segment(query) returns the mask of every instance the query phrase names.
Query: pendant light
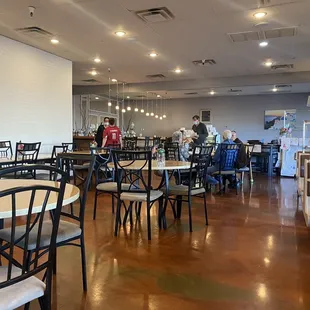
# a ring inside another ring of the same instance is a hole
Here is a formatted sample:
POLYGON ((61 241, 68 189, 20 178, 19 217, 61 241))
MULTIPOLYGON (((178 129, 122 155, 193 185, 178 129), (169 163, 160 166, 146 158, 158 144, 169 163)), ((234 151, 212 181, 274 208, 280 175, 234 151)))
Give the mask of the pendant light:
POLYGON ((138 112, 139 111, 138 106, 137 99, 136 101, 136 106, 134 110, 136 112, 138 112))
POLYGON ((149 110, 149 106, 148 97, 148 93, 147 91, 146 96, 147 100, 146 98, 147 104, 147 109, 146 116, 149 116, 150 115, 149 110))
POLYGON ((143 98, 143 93, 142 95, 142 107, 140 112, 142 113, 146 112, 144 111, 143 98))
POLYGON ((160 101, 161 100, 160 115, 159 119, 162 120, 163 119, 162 114, 163 116, 163 100, 162 102, 163 99, 161 95, 160 101))
MULTIPOLYGON (((131 111, 130 101, 130 97, 128 96, 127 95, 128 101, 127 111, 131 111)), ((129 84, 128 86, 128 94, 129 92, 129 84)), ((123 93, 123 98, 125 98, 124 95, 123 93)))
POLYGON ((124 82, 123 84, 123 93, 122 108, 122 113, 125 113, 126 111, 125 107, 125 103, 124 88, 124 82))
POLYGON ((158 110, 158 100, 156 100, 156 105, 155 114, 155 118, 158 119, 159 118, 157 110, 158 110))
MULTIPOLYGON (((165 96, 164 101, 164 111, 163 118, 164 118, 168 117, 166 115, 166 107, 167 99, 165 96)), ((166 95, 167 97, 167 92, 166 95)))
POLYGON ((153 117, 154 115, 154 104, 152 99, 152 111, 150 115, 153 117))
POLYGON ((110 68, 108 68, 109 76, 109 93, 108 106, 112 106, 111 99, 111 85, 110 70, 111 72, 110 68))
POLYGON ((115 106, 116 110, 119 110, 119 92, 118 87, 118 83, 116 80, 116 108, 115 106))

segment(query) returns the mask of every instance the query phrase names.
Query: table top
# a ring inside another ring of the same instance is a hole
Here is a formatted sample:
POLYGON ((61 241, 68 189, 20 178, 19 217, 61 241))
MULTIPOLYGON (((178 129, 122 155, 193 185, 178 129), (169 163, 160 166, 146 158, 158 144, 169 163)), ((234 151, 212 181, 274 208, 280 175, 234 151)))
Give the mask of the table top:
MULTIPOLYGON (((57 156, 60 157, 74 157, 85 156, 89 156, 91 155, 91 151, 89 150, 86 150, 82 151, 78 151, 66 152, 58 153, 57 156)), ((94 153, 97 154, 102 155, 107 154, 106 150, 94 153)))
MULTIPOLYGON (((160 170, 173 170, 186 169, 190 169, 191 162, 179 161, 166 160, 164 165, 158 165, 157 160, 152 160, 151 170, 155 171, 160 170)), ((148 170, 148 165, 147 165, 145 160, 135 160, 133 164, 129 164, 133 161, 128 160, 130 161, 120 161, 120 165, 123 166, 127 166, 123 168, 129 170, 140 170, 142 166, 144 168, 141 170, 148 170)), ((110 168, 114 168, 114 163, 109 163, 108 166, 110 168)))
MULTIPOLYGON (((15 187, 19 187, 36 185, 55 186, 55 184, 59 187, 60 183, 54 181, 30 180, 14 179, 10 180, 2 179, 0 181, 0 191, 15 187)), ((16 194, 16 216, 23 216, 28 214, 29 204, 31 191, 24 193, 16 194)), ((79 198, 80 194, 79 188, 71 184, 66 184, 65 192, 64 196, 63 205, 67 205, 73 202, 79 198)), ((0 219, 11 218, 12 216, 11 196, 10 196, 0 198, 0 219)), ((36 197, 34 202, 33 213, 39 213, 42 208, 42 203, 46 194, 46 191, 38 191, 35 196, 36 197)), ((57 193, 51 191, 46 210, 48 211, 56 208, 57 198, 57 193)))
MULTIPOLYGON (((5 157, 1 157, 0 160, 0 165, 3 165, 15 163, 15 155, 9 158, 5 157)), ((40 154, 39 152, 37 160, 41 160, 42 161, 46 160, 51 159, 51 153, 47 154, 42 154, 44 153, 40 154)), ((17 162, 21 161, 17 159, 17 162)))

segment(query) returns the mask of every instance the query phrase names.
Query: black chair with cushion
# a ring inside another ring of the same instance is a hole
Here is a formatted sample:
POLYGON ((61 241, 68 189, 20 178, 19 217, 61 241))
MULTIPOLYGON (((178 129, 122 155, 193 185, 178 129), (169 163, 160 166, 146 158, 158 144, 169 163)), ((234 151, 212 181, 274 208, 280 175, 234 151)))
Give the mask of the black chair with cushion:
MULTIPOLYGON (((226 190, 226 182, 229 178, 231 183, 233 183, 233 177, 235 177, 237 172, 237 164, 238 154, 240 146, 239 144, 230 144, 222 143, 218 145, 218 146, 220 154, 219 158, 218 169, 217 171, 213 172, 213 176, 219 176, 220 182, 220 193, 225 192, 226 190)), ((236 192, 237 195, 238 193, 238 189, 237 184, 235 184, 236 192)), ((237 180, 235 179, 234 183, 237 180)))
MULTIPOLYGON (((135 202, 139 203, 139 209, 144 201, 145 202, 147 217, 148 240, 151 240, 151 209, 155 202, 159 201, 158 216, 158 222, 160 229, 162 225, 162 218, 163 196, 163 192, 158 190, 153 190, 151 185, 152 175, 152 156, 151 151, 138 151, 134 152, 130 151, 112 150, 112 156, 114 164, 116 183, 117 181, 117 206, 115 224, 115 236, 117 236, 119 227, 121 224, 121 206, 124 205, 125 212, 123 224, 125 224, 129 215, 130 219, 130 224, 133 225, 132 214, 132 207, 135 202), (126 161, 120 160, 125 157, 130 159, 126 161), (125 201, 129 202, 128 207, 125 202, 125 201), (139 158, 145 158, 142 160, 139 158)), ((140 218, 140 209, 136 214, 139 220, 140 218)))
POLYGON ((164 188, 165 195, 165 199, 164 214, 163 218, 165 221, 165 214, 168 203, 169 202, 172 208, 174 216, 179 219, 181 218, 181 214, 182 202, 188 202, 189 225, 189 229, 192 233, 192 197, 198 197, 204 199, 204 205, 205 217, 206 225, 208 225, 208 219, 206 197, 206 184, 205 179, 206 171, 210 163, 210 156, 209 152, 208 147, 196 146, 193 152, 189 173, 188 183, 187 185, 181 184, 169 184, 168 192, 164 188), (177 204, 177 214, 175 208, 175 204, 177 204))
MULTIPOLYGON (((88 191, 91 180, 95 160, 92 156, 89 168, 87 178, 84 184, 83 193, 78 203, 66 207, 61 210, 61 218, 57 235, 56 243, 57 247, 69 245, 80 247, 81 252, 83 283, 83 287, 85 291, 87 290, 86 267, 85 247, 84 238, 84 215, 88 191)), ((39 242, 40 250, 45 250, 49 245, 50 236, 52 232, 53 222, 53 213, 51 213, 52 220, 47 220, 42 223, 42 238, 38 241, 36 238, 36 234, 37 226, 31 230, 29 239, 31 242, 19 245, 24 249, 28 251, 29 258, 33 257, 34 251, 37 245, 35 245, 39 242)), ((10 229, 2 229, 0 232, 0 239, 7 241, 11 238, 10 233, 10 229)), ((42 170, 54 171, 54 167, 41 165, 38 169, 31 167, 35 170, 42 170)), ((26 225, 18 226, 18 229, 15 236, 17 236, 23 233, 26 225)), ((56 274, 56 251, 53 270, 56 274)), ((69 180, 68 174, 61 170, 60 171, 65 174, 69 180)), ((5 174, 1 171, 0 175, 5 176, 5 174)), ((57 166, 59 167, 61 163, 57 162, 57 166)), ((84 160, 90 160, 89 157, 84 160)))
MULTIPOLYGON (((15 309, 24 305, 27 310, 31 301, 38 299, 42 310, 51 309, 52 271, 55 258, 56 241, 67 178, 67 174, 53 167, 46 167, 39 165, 34 165, 33 170, 37 170, 46 169, 60 176, 58 186, 55 184, 39 185, 35 185, 11 188, 0 192, 0 201, 11 201, 12 213, 10 227, 0 230, 2 239, 0 245, 0 254, 2 259, 2 263, 0 267, 0 309, 15 309), (16 225, 19 221, 16 216, 18 205, 20 201, 30 207, 25 219, 25 225, 21 226, 16 225), (54 194, 57 198, 52 220, 46 219, 49 215, 46 211, 48 200, 54 194), (33 214, 33 208, 42 205, 41 212, 33 214), (46 233, 44 223, 50 221, 49 232, 48 236, 46 233), (46 245, 43 253, 41 246, 43 239, 46 245), (31 248, 32 255, 30 256, 29 248, 31 248)), ((0 178, 8 174, 20 173, 28 169, 23 166, 18 166, 0 170, 0 178)))
POLYGON ((6 157, 4 158, 11 158, 13 155, 12 147, 11 145, 11 141, 0 141, 0 157, 2 158, 6 157))

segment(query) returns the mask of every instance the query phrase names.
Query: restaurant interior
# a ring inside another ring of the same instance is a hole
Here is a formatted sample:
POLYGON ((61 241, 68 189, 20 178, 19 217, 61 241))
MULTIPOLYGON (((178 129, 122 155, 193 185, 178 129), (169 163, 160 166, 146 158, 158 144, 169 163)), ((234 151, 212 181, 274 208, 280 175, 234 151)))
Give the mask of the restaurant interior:
POLYGON ((143 0, 23 0, 0 0, 0 76, 2 113, 0 130, 0 310, 23 309, 166 310, 170 309, 255 310, 310 310, 310 233, 310 19, 310 1, 306 0, 143 0))

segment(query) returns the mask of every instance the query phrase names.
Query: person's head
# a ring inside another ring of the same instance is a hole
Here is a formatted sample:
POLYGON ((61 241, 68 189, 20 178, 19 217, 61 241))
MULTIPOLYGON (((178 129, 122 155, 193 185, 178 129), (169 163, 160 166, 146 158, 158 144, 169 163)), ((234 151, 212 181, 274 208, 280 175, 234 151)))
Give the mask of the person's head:
POLYGON ((109 117, 105 117, 104 120, 104 125, 105 127, 109 126, 109 117))
POLYGON ((115 124, 115 119, 113 118, 109 118, 109 124, 110 126, 114 126, 115 124))
POLYGON ((225 130, 223 133, 223 140, 231 140, 232 136, 232 132, 229 130, 225 130))
POLYGON ((193 119, 193 123, 194 125, 198 125, 200 121, 200 117, 198 115, 194 115, 192 119, 193 119))
POLYGON ((235 130, 231 131, 232 135, 232 139, 233 141, 237 138, 237 134, 235 130))

